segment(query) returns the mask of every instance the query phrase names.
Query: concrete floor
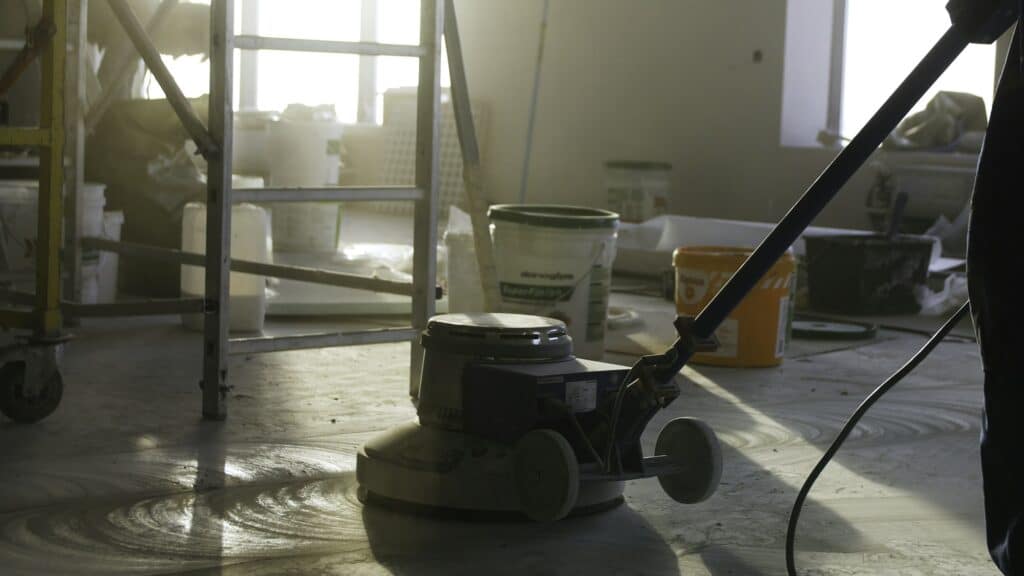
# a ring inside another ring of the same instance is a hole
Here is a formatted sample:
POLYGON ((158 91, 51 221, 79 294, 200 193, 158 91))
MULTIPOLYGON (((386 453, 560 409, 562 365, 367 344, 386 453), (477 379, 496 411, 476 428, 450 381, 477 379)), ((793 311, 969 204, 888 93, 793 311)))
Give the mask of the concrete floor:
MULTIPOLYGON (((67 350, 65 402, 50 419, 28 428, 0 420, 0 574, 102 574, 147 573, 254 574, 782 574, 785 524, 798 485, 859 400, 924 342, 922 336, 889 332, 861 346, 796 343, 788 361, 778 369, 738 370, 687 367, 681 398, 653 422, 646 437, 650 444, 666 420, 681 415, 700 416, 714 427, 723 443, 725 468, 719 493, 703 504, 685 507, 670 501, 653 479, 628 484, 625 505, 606 513, 551 524, 470 522, 413 516, 362 506, 355 497, 354 458, 356 447, 376 432, 414 417, 407 395, 408 345, 383 345, 246 357, 233 360, 230 417, 223 424, 199 420, 200 341, 169 318, 88 323, 67 350)), ((805 574, 996 574, 985 552, 977 443, 981 401, 979 357, 974 343, 962 340, 945 344, 906 382, 875 408, 815 488, 800 529, 798 561, 805 574)), ((651 300, 646 307, 669 314, 666 304, 651 300)))

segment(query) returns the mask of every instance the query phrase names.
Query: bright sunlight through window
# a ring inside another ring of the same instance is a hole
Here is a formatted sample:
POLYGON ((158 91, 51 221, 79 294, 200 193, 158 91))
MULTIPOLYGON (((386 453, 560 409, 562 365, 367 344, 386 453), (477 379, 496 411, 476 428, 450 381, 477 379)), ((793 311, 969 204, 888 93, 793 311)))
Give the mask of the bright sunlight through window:
MULTIPOLYGON (((841 134, 849 137, 857 132, 948 28, 950 23, 945 7, 947 0, 848 0, 844 73, 841 107, 841 134)), ((983 97, 988 107, 992 102, 995 78, 995 46, 971 44, 917 105, 915 111, 922 109, 938 91, 968 92, 983 97)))
MULTIPOLYGON (((417 44, 419 40, 419 0, 378 0, 368 3, 357 0, 262 0, 257 3, 258 34, 262 36, 343 41, 373 41, 392 44, 417 44), (375 38, 361 38, 365 18, 375 16, 375 38), (362 14, 362 7, 376 5, 375 14, 362 14)), ((293 102, 310 105, 333 104, 340 122, 356 123, 359 106, 360 57, 355 55, 268 51, 259 51, 257 63, 256 104, 259 109, 281 111, 293 102)), ((416 58, 375 57, 375 78, 376 119, 379 124, 383 118, 383 93, 392 88, 416 86, 418 82, 418 62, 416 58)), ((185 56, 174 58, 163 56, 186 96, 197 97, 208 92, 209 66, 203 56, 185 56)), ((146 98, 163 98, 163 92, 148 72, 143 85, 146 98)), ((235 107, 239 101, 239 75, 243 73, 236 50, 235 61, 235 107)), ((442 86, 450 86, 446 60, 442 59, 442 86)), ((240 31, 241 10, 236 14, 236 25, 240 31)))

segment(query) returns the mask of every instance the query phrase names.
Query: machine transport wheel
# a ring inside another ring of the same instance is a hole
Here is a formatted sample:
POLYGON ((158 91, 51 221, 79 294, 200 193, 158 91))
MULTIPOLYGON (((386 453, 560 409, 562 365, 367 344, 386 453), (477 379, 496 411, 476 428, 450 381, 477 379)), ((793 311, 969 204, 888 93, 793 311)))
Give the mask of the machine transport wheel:
POLYGON ((656 441, 655 454, 668 456, 682 467, 681 471, 669 474, 659 475, 658 480, 665 492, 674 500, 681 503, 692 504, 704 501, 714 493, 718 486, 722 471, 721 449, 716 436, 710 426, 698 419, 684 417, 671 420, 661 431, 656 441))
POLYGON ((574 507, 578 496, 580 479, 578 465, 575 454, 569 443, 561 434, 549 429, 535 429, 525 434, 517 444, 515 454, 515 480, 522 511, 530 518, 539 522, 550 522, 565 518, 574 507))
POLYGON ((21 423, 32 423, 43 419, 55 411, 61 401, 63 390, 63 380, 59 371, 54 370, 42 385, 37 394, 29 395, 26 390, 26 365, 22 362, 10 362, 0 367, 0 412, 12 420, 21 423))

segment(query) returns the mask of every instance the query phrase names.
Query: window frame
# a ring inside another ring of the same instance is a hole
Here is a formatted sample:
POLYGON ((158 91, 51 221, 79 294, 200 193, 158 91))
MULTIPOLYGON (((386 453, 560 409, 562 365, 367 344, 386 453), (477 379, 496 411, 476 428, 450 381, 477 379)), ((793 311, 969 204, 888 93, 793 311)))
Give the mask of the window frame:
MULTIPOLYGON (((848 0, 833 0, 834 4, 833 13, 831 53, 831 65, 829 75, 829 93, 827 107, 826 125, 823 131, 835 142, 834 146, 843 146, 843 138, 852 138, 854 134, 841 134, 842 116, 842 103, 845 73, 845 67, 848 0)), ((1012 39, 1013 27, 997 41, 993 65, 995 69, 993 89, 997 88, 1001 74, 1003 64, 1009 51, 1009 45, 1012 39)), ((822 145, 828 147, 827 143, 822 145)))
POLYGON ((847 0, 833 0, 833 13, 830 60, 828 98, 825 130, 836 138, 836 142, 841 145, 841 136, 842 97, 844 85, 845 65, 847 0))
MULTIPOLYGON (((356 80, 358 91, 356 121, 360 123, 375 124, 377 116, 377 78, 378 58, 373 56, 360 56, 358 72, 356 80)), ((258 110, 258 90, 259 50, 242 50, 240 55, 239 80, 239 110, 258 110)), ((379 0, 360 0, 360 42, 376 42, 379 17, 379 0)), ((259 0, 241 0, 241 35, 259 35, 259 0)))

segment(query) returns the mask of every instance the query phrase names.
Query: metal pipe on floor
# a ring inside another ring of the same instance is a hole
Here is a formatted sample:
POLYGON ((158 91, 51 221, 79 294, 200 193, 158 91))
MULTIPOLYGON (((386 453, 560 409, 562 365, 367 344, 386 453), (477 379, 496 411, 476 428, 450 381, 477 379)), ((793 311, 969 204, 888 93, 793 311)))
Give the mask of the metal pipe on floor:
POLYGON ((312 334, 293 336, 286 336, 243 338, 234 339, 230 340, 230 354, 235 355, 333 347, 398 342, 407 342, 417 339, 419 331, 408 328, 387 329, 347 332, 312 334))
MULTIPOLYGON (((407 296, 412 296, 414 289, 413 284, 313 268, 278 265, 252 261, 231 259, 229 269, 233 272, 293 280, 304 282, 407 296)), ((206 268, 206 257, 202 254, 96 238, 82 238, 83 247, 93 248, 125 255, 206 268)))

